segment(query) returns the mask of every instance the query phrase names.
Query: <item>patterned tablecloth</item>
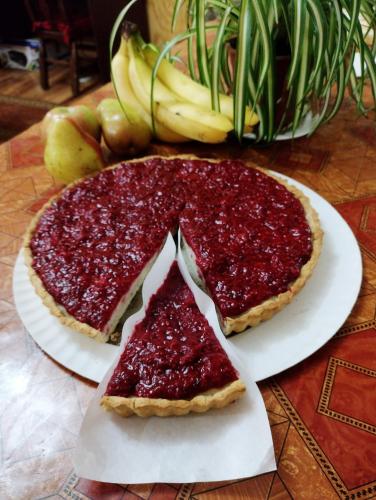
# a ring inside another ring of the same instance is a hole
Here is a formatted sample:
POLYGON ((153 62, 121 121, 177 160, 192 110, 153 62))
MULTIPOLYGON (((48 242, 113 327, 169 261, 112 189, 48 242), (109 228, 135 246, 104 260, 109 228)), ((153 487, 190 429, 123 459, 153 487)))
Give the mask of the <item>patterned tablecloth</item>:
MULTIPOLYGON (((73 470, 72 456, 83 415, 96 385, 64 369, 42 352, 27 333, 16 313, 12 295, 12 271, 24 232, 33 215, 49 197, 60 188, 47 173, 43 165, 43 151, 38 124, 0 147, 0 309, 0 499, 54 498, 99 499, 180 499, 239 498, 281 500, 287 498, 306 499, 358 498, 367 499, 376 497, 376 216, 376 131, 374 114, 368 119, 358 117, 352 103, 347 100, 336 118, 311 137, 264 147, 239 146, 235 143, 218 146, 194 145, 175 146, 156 144, 149 149, 151 154, 194 153, 208 157, 239 157, 251 160, 292 177, 311 187, 333 204, 350 225, 361 246, 364 268, 364 277, 360 295, 352 314, 330 342, 307 360, 280 375, 259 384, 269 416, 278 467, 277 471, 246 480, 218 483, 178 484, 111 485, 79 479, 73 470)), ((107 85, 84 99, 92 106, 111 91, 107 85)))

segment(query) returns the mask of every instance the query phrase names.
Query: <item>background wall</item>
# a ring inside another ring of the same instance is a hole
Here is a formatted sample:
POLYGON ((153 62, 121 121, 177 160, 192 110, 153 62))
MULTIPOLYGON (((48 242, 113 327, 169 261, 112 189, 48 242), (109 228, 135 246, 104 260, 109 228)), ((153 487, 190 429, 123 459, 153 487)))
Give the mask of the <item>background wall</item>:
POLYGON ((152 42, 158 45, 162 45, 166 41, 172 38, 176 34, 184 30, 186 25, 185 17, 183 14, 185 11, 185 3, 183 6, 178 21, 175 32, 171 32, 171 19, 173 10, 174 0, 147 0, 147 9, 148 19, 150 38, 152 42))

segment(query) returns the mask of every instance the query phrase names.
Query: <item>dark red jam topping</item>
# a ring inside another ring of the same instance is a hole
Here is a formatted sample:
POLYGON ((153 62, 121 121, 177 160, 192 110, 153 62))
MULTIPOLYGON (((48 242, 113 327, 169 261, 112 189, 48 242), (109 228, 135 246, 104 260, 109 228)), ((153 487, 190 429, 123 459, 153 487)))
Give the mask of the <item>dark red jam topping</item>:
MULTIPOLYGON (((180 216, 179 223, 185 238, 195 254, 196 261, 209 291, 222 315, 232 317, 243 313, 273 296, 286 291, 291 283, 299 276, 301 268, 310 258, 312 250, 311 230, 306 220, 302 204, 290 191, 270 177, 255 169, 244 168, 242 163, 234 161, 224 161, 216 165, 201 164, 200 171, 204 187, 189 198, 180 216)), ((197 166, 187 165, 185 169, 188 177, 193 168, 195 176, 197 166)))
POLYGON ((180 399, 191 399, 196 395, 211 389, 220 388, 238 379, 237 373, 217 339, 211 327, 196 305, 193 294, 185 282, 175 260, 164 283, 152 297, 146 311, 145 318, 137 324, 128 342, 117 366, 108 384, 106 394, 112 396, 161 398, 173 400, 180 399))
POLYGON ((180 193, 181 187, 175 180, 178 165, 159 161, 144 164, 132 163, 123 165, 118 168, 107 170, 68 189, 45 211, 38 224, 32 239, 33 266, 47 290, 73 317, 100 330, 104 328, 121 298, 127 292, 146 264, 160 248, 168 232, 176 226, 178 215, 183 206, 184 198, 180 193))
POLYGON ((161 246, 168 231, 180 225, 185 238, 195 254, 197 263, 209 290, 222 316, 235 316, 279 293, 286 291, 299 274, 302 266, 309 260, 312 249, 311 232, 300 201, 282 185, 258 170, 246 168, 240 161, 226 161, 211 163, 203 160, 163 159, 156 158, 142 162, 122 164, 115 169, 109 169, 68 189, 48 208, 40 219, 32 239, 33 266, 50 294, 75 318, 98 329, 104 328, 122 296, 128 292, 131 285, 145 265, 161 246))

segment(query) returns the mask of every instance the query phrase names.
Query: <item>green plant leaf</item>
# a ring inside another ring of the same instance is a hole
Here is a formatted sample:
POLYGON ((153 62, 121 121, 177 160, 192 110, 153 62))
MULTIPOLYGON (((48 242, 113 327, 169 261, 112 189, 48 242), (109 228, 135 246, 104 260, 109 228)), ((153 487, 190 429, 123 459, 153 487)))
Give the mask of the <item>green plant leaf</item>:
POLYGON ((314 19, 312 24, 315 28, 316 35, 317 41, 317 47, 315 48, 315 52, 316 62, 314 67, 310 74, 309 78, 308 87, 311 88, 314 84, 317 75, 322 65, 322 60, 324 56, 324 48, 327 41, 328 26, 322 6, 320 0, 308 0, 308 4, 309 10, 311 14, 314 19))
POLYGON ((274 16, 276 24, 278 24, 279 18, 279 13, 278 4, 277 0, 273 0, 273 4, 274 16))
POLYGON ((347 38, 343 51, 343 55, 344 57, 352 41, 357 25, 359 25, 359 16, 360 12, 361 0, 351 0, 350 4, 352 8, 351 8, 346 0, 341 0, 342 8, 342 12, 346 12, 350 20, 350 24, 348 29, 347 38))
POLYGON ((244 129, 245 110, 248 102, 248 71, 250 54, 251 40, 251 24, 252 0, 242 0, 239 21, 239 32, 237 42, 237 50, 235 68, 234 91, 234 126, 235 132, 239 140, 242 138, 244 129))
POLYGON ((174 4, 173 12, 172 16, 171 25, 171 31, 173 32, 175 31, 177 22, 178 16, 185 1, 186 0, 176 0, 174 4))
POLYGON ((253 111, 255 110, 259 118, 259 124, 257 132, 257 140, 259 141, 263 139, 265 135, 265 129, 266 119, 264 109, 261 105, 256 102, 256 95, 257 93, 255 80, 255 76, 251 67, 249 67, 247 80, 248 90, 251 100, 254 104, 251 110, 253 111))
POLYGON ((263 85, 271 62, 272 49, 271 34, 268 25, 268 19, 262 2, 253 1, 255 2, 251 2, 252 10, 253 10, 262 42, 262 50, 263 56, 262 61, 261 68, 259 72, 259 87, 258 94, 260 94, 263 85))
POLYGON ((301 120, 305 103, 305 98, 307 94, 308 67, 309 63, 309 57, 310 47, 312 40, 311 36, 310 21, 308 16, 305 16, 304 25, 302 46, 301 49, 300 57, 299 74, 296 91, 296 107, 293 122, 293 132, 294 134, 301 120))
POLYGON ((226 86, 231 92, 232 90, 232 77, 230 67, 229 68, 231 56, 230 55, 231 48, 230 48, 229 44, 225 44, 223 49, 221 63, 221 73, 226 86))
POLYGON ((213 48, 212 61, 211 71, 212 75, 211 95, 212 101, 212 105, 213 109, 220 112, 219 86, 220 84, 221 67, 222 55, 224 47, 224 43, 226 40, 225 36, 224 36, 229 17, 233 8, 229 5, 223 15, 222 20, 217 31, 216 37, 213 48))
MULTIPOLYGON (((313 124, 310 133, 311 134, 323 123, 329 105, 331 94, 331 86, 325 88, 325 90, 320 100, 324 102, 323 103, 319 112, 313 119, 313 124)), ((327 74, 330 70, 329 56, 325 52, 324 59, 324 63, 327 74)))
POLYGON ((343 33, 343 23, 341 7, 338 0, 332 0, 331 20, 329 28, 329 36, 328 53, 331 54, 331 62, 324 93, 325 94, 332 85, 333 81, 333 77, 338 66, 342 61, 344 56, 342 55, 344 38, 343 33))
POLYGON ((110 34, 109 47, 109 55, 110 61, 111 61, 113 53, 113 49, 116 36, 117 35, 122 22, 125 18, 126 15, 130 9, 138 0, 131 0, 120 12, 117 17, 115 21, 110 34))
POLYGON ((210 0, 210 5, 214 6, 223 11, 227 11, 227 8, 231 8, 231 15, 237 18, 239 17, 240 13, 239 9, 232 3, 227 1, 228 2, 224 2, 220 0, 210 0))
POLYGON ((345 92, 345 85, 346 81, 345 74, 345 65, 342 61, 338 68, 336 81, 337 83, 337 87, 336 98, 334 104, 330 113, 324 117, 323 123, 329 121, 338 111, 343 100, 345 92))
POLYGON ((298 71, 300 61, 304 35, 305 18, 306 16, 307 4, 306 0, 292 0, 293 13, 292 48, 291 46, 292 55, 292 59, 288 76, 287 83, 287 87, 290 88, 295 78, 298 71))
MULTIPOLYGON (((109 47, 109 60, 112 61, 115 40, 118 33, 121 25, 126 15, 131 8, 138 0, 131 0, 120 12, 117 17, 115 21, 110 34, 109 47)), ((119 96, 119 95, 115 80, 113 77, 112 69, 110 63, 110 74, 112 83, 115 93, 116 97, 119 102, 123 112, 128 119, 132 121, 123 104, 119 96)))
POLYGON ((208 55, 206 37, 206 21, 205 23, 206 4, 205 0, 196 0, 195 4, 195 8, 197 13, 196 28, 197 59, 198 69, 199 69, 200 81, 205 85, 210 88, 211 79, 210 77, 208 59, 208 55))

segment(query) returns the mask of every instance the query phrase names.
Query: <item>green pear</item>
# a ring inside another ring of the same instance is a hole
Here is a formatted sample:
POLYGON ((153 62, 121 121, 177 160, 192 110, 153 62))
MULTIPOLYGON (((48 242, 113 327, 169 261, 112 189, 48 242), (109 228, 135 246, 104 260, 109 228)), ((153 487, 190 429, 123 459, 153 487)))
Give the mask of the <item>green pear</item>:
POLYGON ((97 108, 97 115, 102 128, 102 135, 109 149, 115 153, 121 155, 130 155, 138 152, 144 149, 149 145, 152 135, 149 127, 132 107, 125 103, 121 103, 116 99, 105 98, 101 101, 97 108))
POLYGON ((88 175, 100 170, 104 167, 104 163, 100 146, 92 136, 81 129, 72 118, 68 118, 52 121, 48 130, 44 154, 44 159, 46 167, 50 174, 56 179, 67 184, 86 175, 88 175))
POLYGON ((45 116, 42 122, 42 137, 45 143, 50 128, 53 122, 69 118, 73 120, 77 126, 98 141, 100 141, 100 126, 95 111, 84 105, 68 106, 62 106, 56 107, 50 110, 45 116))

